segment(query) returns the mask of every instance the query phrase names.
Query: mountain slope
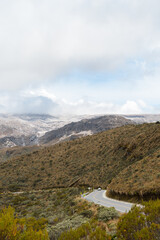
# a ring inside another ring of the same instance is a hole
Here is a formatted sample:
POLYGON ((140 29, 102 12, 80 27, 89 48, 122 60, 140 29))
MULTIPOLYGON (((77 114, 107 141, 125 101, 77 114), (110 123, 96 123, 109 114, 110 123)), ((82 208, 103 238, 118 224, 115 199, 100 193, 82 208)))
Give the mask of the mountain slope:
POLYGON ((125 198, 125 194, 126 195, 131 197, 138 194, 140 197, 146 200, 155 195, 155 198, 160 197, 160 148, 152 154, 133 164, 127 167, 114 178, 108 188, 108 195, 112 197, 116 197, 125 198))
POLYGON ((137 123, 137 124, 145 122, 152 122, 160 120, 160 115, 127 115, 123 116, 113 115, 108 115, 96 117, 94 116, 54 116, 42 114, 13 114, 15 115, 0 114, 0 149, 13 147, 20 146, 28 146, 39 145, 39 140, 41 144, 54 144, 58 142, 75 139, 84 136, 90 135, 110 129, 128 124, 137 123))
POLYGON ((122 116, 133 121, 137 123, 137 124, 148 123, 153 123, 159 121, 160 121, 160 114, 144 114, 139 115, 124 115, 122 116))
POLYGON ((133 124, 134 122, 130 120, 128 120, 121 116, 115 115, 105 115, 107 116, 103 116, 90 119, 85 119, 77 122, 73 122, 64 126, 64 127, 48 132, 43 136, 40 139, 40 143, 43 144, 50 143, 54 143, 66 140, 71 139, 77 138, 81 136, 91 135, 96 133, 105 131, 114 128, 119 127, 124 125, 133 124))
POLYGON ((78 121, 84 118, 84 116, 59 117, 55 117, 50 115, 40 114, 16 114, 14 115, 0 114, 0 149, 13 147, 18 146, 31 146, 37 144, 38 146, 39 142, 39 137, 43 135, 47 132, 61 127, 73 121, 78 121))
POLYGON ((40 146, 38 146, 34 145, 34 146, 17 147, 8 148, 0 149, 0 162, 4 162, 7 161, 12 158, 18 156, 24 155, 32 152, 36 150, 40 149, 40 146))
MULTIPOLYGON (((145 169, 147 174, 152 178, 152 182, 156 181, 156 186, 154 186, 154 194, 160 194, 160 178, 157 177, 157 168, 160 158, 153 158, 154 154, 156 156, 160 155, 160 124, 145 124, 141 125, 128 125, 123 127, 117 128, 93 135, 71 141, 58 144, 48 147, 46 147, 28 154, 14 158, 4 163, 0 163, 0 185, 1 191, 8 190, 16 191, 30 189, 39 189, 56 187, 60 186, 85 185, 96 187, 100 186, 106 188, 110 182, 109 191, 116 189, 115 182, 114 181, 119 174, 121 180, 121 189, 128 195, 128 190, 125 181, 125 174, 120 174, 126 171, 126 173, 129 166, 132 172, 136 171, 138 164, 142 164, 145 169), (148 171, 152 165, 152 172, 148 171)), ((144 181, 141 172, 139 174, 139 185, 143 186, 144 181)), ((133 194, 141 194, 142 189, 136 187, 132 193, 133 194)), ((144 184, 143 192, 147 191, 148 186, 144 184)), ((149 177, 145 182, 149 184, 151 180, 149 177)))

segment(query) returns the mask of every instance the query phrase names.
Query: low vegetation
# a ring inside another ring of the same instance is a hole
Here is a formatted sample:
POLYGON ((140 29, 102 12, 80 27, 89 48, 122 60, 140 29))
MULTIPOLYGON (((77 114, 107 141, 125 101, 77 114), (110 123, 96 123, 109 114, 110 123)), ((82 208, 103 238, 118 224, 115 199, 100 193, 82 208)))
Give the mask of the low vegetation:
POLYGON ((117 236, 119 240, 156 240, 160 239, 160 200, 145 202, 143 207, 134 207, 129 213, 122 216, 118 224, 117 229, 117 236))
POLYGON ((22 156, 30 153, 36 150, 40 149, 40 147, 35 145, 36 146, 30 146, 20 147, 16 147, 8 148, 0 149, 0 163, 3 162, 5 162, 14 157, 22 156))
POLYGON ((27 218, 29 219, 24 218, 20 219, 14 216, 14 210, 12 207, 8 207, 1 210, 0 215, 0 239, 3 240, 32 240, 49 240, 48 234, 45 228, 46 221, 43 219, 36 220, 35 218, 27 218))
POLYGON ((91 221, 86 223, 81 225, 81 226, 76 229, 70 229, 69 231, 65 232, 60 235, 59 240, 81 240, 86 239, 91 240, 95 239, 100 240, 110 240, 115 238, 115 236, 110 236, 112 235, 107 234, 105 227, 102 225, 98 224, 98 222, 94 220, 91 221))
MULTIPOLYGON (((39 191, 25 192, 17 194, 12 193, 0 194, 0 210, 10 206, 15 209, 15 212, 18 219, 27 219, 24 221, 28 222, 32 219, 36 219, 40 225, 45 223, 49 238, 49 239, 53 240, 57 240, 61 235, 61 239, 66 233, 68 237, 70 231, 79 236, 79 231, 80 231, 90 225, 90 230, 84 233, 88 236, 94 234, 104 234, 105 231, 106 236, 110 235, 112 238, 115 234, 116 230, 116 225, 118 221, 119 215, 115 209, 111 208, 105 208, 88 202, 80 197, 80 193, 85 190, 77 188, 69 188, 65 189, 55 189, 51 190, 39 191), (96 232, 92 231, 94 226, 96 226, 96 232)), ((92 238, 95 239, 100 239, 98 238, 92 238)))
POLYGON ((11 193, 1 194, 0 203, 0 239, 4 240, 8 239, 15 240, 77 240, 82 240, 86 239, 91 240, 112 240, 116 239, 121 240, 156 240, 160 239, 160 200, 145 202, 143 202, 143 207, 135 206, 126 214, 121 215, 119 219, 119 213, 113 208, 107 208, 96 205, 94 203, 90 203, 80 198, 79 195, 82 189, 74 188, 68 189, 56 189, 47 191, 27 192, 16 194, 11 193))

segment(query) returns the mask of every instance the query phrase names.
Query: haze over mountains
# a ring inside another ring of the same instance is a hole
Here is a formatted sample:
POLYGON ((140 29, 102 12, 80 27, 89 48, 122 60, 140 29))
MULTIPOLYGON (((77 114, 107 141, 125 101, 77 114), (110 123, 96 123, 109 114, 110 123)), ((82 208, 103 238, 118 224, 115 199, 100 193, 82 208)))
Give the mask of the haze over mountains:
POLYGON ((139 124, 144 123, 151 123, 155 122, 160 121, 160 114, 146 114, 138 115, 134 114, 136 115, 123 115, 124 117, 133 121, 139 124))
POLYGON ((49 143, 53 144, 60 141, 69 140, 80 137, 100 132, 117 127, 123 126, 123 125, 148 122, 155 122, 160 120, 160 115, 126 115, 122 116, 118 115, 92 116, 85 116, 87 115, 79 116, 54 116, 42 114, 17 114, 13 115, 1 114, 0 117, 0 149, 5 148, 19 146, 29 146, 49 143))
POLYGON ((84 117, 82 116, 71 116, 55 117, 50 115, 42 114, 18 114, 14 115, 2 114, 0 116, 0 148, 8 147, 21 146, 27 146, 36 144, 40 144, 38 142, 39 137, 43 135, 48 131, 59 128, 70 122, 74 121, 78 121, 82 119, 84 117))

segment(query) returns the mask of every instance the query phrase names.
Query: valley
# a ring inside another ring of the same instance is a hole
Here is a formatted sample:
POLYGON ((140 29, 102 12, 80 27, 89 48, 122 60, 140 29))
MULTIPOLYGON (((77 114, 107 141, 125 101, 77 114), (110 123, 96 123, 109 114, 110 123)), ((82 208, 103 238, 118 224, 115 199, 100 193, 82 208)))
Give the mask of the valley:
MULTIPOLYGON (((114 202, 114 199, 141 203, 144 200, 155 200, 160 197, 160 179, 159 175, 160 163, 160 126, 159 121, 152 123, 146 123, 140 124, 134 120, 133 116, 127 119, 121 116, 109 115, 111 116, 100 116, 69 123, 56 129, 46 132, 43 136, 39 135, 38 144, 28 144, 28 146, 2 146, 0 150, 0 209, 8 208, 8 211, 12 211, 9 206, 14 209, 18 219, 25 218, 26 224, 32 224, 34 229, 37 225, 44 235, 44 226, 47 230, 47 234, 45 239, 55 240, 82 239, 87 236, 90 239, 115 239, 123 233, 123 225, 129 214, 134 214, 134 208, 129 211, 131 207, 130 203, 123 204, 114 202), (89 188, 91 192, 94 189, 107 189, 107 197, 103 196, 108 200, 106 207, 100 206, 103 200, 101 196, 105 191, 95 191, 96 196, 92 193, 85 195, 89 188), (109 207, 115 205, 116 210, 109 207), (84 193, 85 199, 80 197, 84 193), (128 215, 121 215, 127 211, 128 215), (89 201, 94 199, 94 203, 89 201), (111 200, 106 197, 114 198, 111 200)), ((158 201, 148 202, 150 210, 155 205, 155 214, 158 210, 159 202, 158 201)), ((136 207, 135 213, 144 215, 145 207, 136 207)), ((14 136, 12 129, 12 133, 8 130, 5 134, 10 134, 14 136)), ((20 136, 17 133, 16 138, 20 136)))
POLYGON ((151 124, 133 125, 124 126, 81 138, 49 146, 41 146, 41 148, 18 156, 14 156, 7 161, 1 164, 0 173, 1 178, 0 185, 1 191, 14 191, 36 189, 42 189, 59 187, 80 186, 90 186, 96 188, 100 186, 105 189, 107 186, 109 190, 109 194, 125 194, 129 196, 137 195, 140 199, 147 194, 151 194, 152 199, 152 194, 158 196, 160 191, 159 185, 160 183, 159 173, 160 137, 160 124, 152 123, 151 124))

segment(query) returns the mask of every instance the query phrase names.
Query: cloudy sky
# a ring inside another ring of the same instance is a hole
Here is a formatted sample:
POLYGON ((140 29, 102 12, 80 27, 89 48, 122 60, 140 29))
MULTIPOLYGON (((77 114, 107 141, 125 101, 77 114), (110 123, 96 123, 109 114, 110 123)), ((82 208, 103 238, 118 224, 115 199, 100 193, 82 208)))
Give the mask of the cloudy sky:
POLYGON ((154 0, 37 0, 0 0, 0 113, 37 113, 64 114, 95 114, 118 113, 132 114, 137 113, 160 113, 160 0, 154 0))

